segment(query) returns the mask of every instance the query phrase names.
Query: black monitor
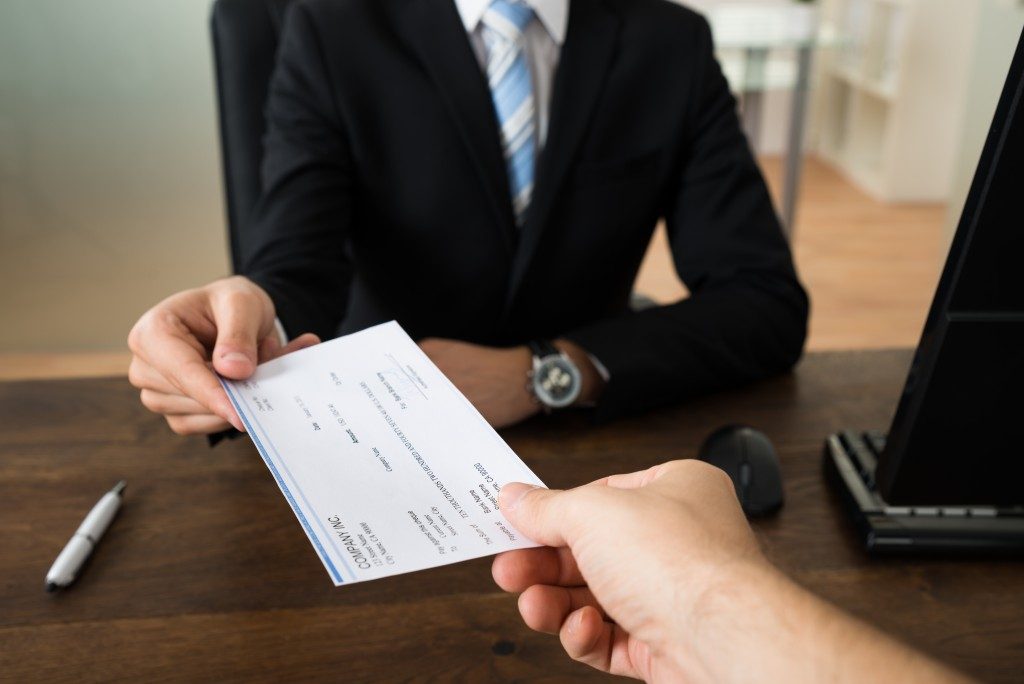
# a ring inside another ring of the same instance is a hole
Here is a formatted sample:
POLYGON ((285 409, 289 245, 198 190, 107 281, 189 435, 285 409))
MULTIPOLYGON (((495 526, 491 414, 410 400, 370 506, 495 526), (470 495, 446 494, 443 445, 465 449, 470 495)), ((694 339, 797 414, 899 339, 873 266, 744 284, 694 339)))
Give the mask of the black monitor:
POLYGON ((878 489, 893 504, 960 504, 1003 505, 1024 504, 1024 114, 1021 110, 1024 87, 1024 39, 1020 40, 973 181, 878 468, 878 489))
POLYGON ((1024 393, 1024 111, 1024 35, 1017 48, 908 377, 888 434, 846 432, 828 438, 825 463, 861 515, 875 515, 874 527, 867 526, 869 549, 890 532, 896 546, 939 546, 952 541, 952 547, 986 546, 992 539, 984 533, 956 541, 949 530, 981 525, 971 520, 1018 519, 1018 524, 996 525, 1010 536, 995 534, 1011 547, 1024 546, 1024 393), (851 492, 850 467, 864 484, 864 491, 851 492), (910 529, 930 531, 922 542, 910 529))

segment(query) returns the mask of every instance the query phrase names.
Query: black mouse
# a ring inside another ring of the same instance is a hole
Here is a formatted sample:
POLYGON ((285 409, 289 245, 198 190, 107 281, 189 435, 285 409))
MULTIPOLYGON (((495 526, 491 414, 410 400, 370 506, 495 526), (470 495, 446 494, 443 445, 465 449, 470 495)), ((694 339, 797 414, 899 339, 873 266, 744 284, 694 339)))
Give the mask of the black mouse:
POLYGON ((717 430, 707 438, 701 448, 698 458, 725 471, 731 477, 743 510, 750 517, 766 516, 775 513, 782 507, 784 498, 780 468, 773 445, 764 434, 750 427, 741 425, 728 425, 717 430))

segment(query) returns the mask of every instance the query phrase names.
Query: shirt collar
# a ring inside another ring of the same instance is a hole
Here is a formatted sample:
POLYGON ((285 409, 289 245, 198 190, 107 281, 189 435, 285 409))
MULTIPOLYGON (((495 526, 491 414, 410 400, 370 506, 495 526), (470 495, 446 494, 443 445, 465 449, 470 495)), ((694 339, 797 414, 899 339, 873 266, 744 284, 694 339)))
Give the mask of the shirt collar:
MULTIPOLYGON (((567 28, 569 4, 569 0, 524 0, 535 12, 541 22, 553 40, 559 45, 563 44, 567 28)), ((454 0, 457 9, 467 32, 473 32, 476 28, 490 4, 490 0, 454 0)))

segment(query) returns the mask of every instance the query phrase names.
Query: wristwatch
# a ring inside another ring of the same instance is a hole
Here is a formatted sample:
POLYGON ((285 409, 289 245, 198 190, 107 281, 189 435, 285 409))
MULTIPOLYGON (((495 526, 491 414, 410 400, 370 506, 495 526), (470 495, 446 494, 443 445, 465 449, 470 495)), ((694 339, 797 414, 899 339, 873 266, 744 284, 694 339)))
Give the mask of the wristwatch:
POLYGON ((582 378, 579 369, 567 355, 560 351, 548 340, 531 341, 528 345, 533 355, 533 367, 528 376, 528 388, 536 400, 549 412, 554 409, 567 407, 575 402, 581 393, 582 378))

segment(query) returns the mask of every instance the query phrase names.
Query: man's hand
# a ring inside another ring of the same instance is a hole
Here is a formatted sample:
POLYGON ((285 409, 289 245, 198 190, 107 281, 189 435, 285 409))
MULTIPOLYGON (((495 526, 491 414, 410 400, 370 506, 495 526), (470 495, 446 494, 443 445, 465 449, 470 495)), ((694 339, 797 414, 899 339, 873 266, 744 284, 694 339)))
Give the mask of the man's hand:
POLYGON ((233 426, 244 431, 244 427, 213 371, 232 379, 245 379, 253 373, 257 364, 320 342, 316 335, 306 333, 282 347, 274 328, 275 312, 270 297, 258 286, 242 276, 215 281, 204 287, 175 294, 146 312, 134 326, 127 339, 133 356, 129 370, 129 381, 141 391, 141 402, 153 412, 164 415, 171 429, 178 434, 211 433, 233 426))
POLYGON ((540 406, 531 396, 527 388, 527 375, 532 366, 532 357, 527 347, 499 348, 487 347, 454 340, 432 338, 421 341, 420 347, 433 362, 457 387, 493 427, 504 427, 521 421, 540 411, 540 406))
MULTIPOLYGON (((519 422, 541 411, 540 405, 533 397, 528 387, 528 374, 532 367, 532 354, 527 346, 496 348, 447 339, 430 338, 422 341, 419 345, 427 355, 480 412, 493 427, 500 428, 519 422)), ((554 345, 569 356, 581 371, 582 381, 581 393, 577 403, 587 403, 596 400, 603 386, 603 381, 586 353, 574 343, 558 340, 554 345)))
POLYGON ((699 608, 705 594, 725 579, 728 568, 766 565, 738 504, 732 483, 722 471, 699 461, 677 461, 627 475, 616 475, 564 493, 514 484, 503 486, 498 503, 503 514, 526 536, 549 547, 509 552, 497 556, 493 564, 494 579, 505 591, 520 592, 519 609, 527 625, 536 630, 559 635, 568 656, 612 674, 647 679, 698 681, 702 664, 689 657, 685 624, 699 608))
POLYGON ((507 552, 496 557, 492 569, 496 583, 508 592, 520 592, 519 609, 529 628, 558 635, 568 656, 606 672, 653 681, 690 682, 808 681, 856 682, 871 681, 934 682, 965 681, 958 675, 851 618, 791 582, 765 560, 742 513, 731 482, 721 469, 693 460, 667 463, 641 472, 612 476, 569 491, 553 491, 517 483, 504 485, 498 498, 501 511, 520 532, 547 547, 507 552))

